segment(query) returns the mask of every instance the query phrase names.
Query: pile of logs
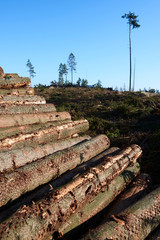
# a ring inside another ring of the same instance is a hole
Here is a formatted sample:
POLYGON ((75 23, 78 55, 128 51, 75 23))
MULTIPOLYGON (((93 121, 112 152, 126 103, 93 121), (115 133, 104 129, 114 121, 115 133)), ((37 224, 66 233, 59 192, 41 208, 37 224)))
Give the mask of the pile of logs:
POLYGON ((12 78, 7 80, 0 79, 0 239, 14 240, 71 239, 144 239, 149 236, 153 239, 158 239, 160 224, 160 188, 158 187, 151 191, 151 186, 149 176, 145 174, 140 174, 140 166, 138 160, 142 154, 141 148, 137 145, 132 145, 122 150, 115 147, 110 147, 110 141, 106 135, 99 135, 92 138, 85 134, 89 127, 88 120, 84 120, 72 121, 69 113, 65 112, 57 112, 54 104, 46 104, 45 98, 34 95, 34 91, 29 85, 31 81, 27 78, 12 78), (96 222, 96 218, 101 213, 101 218, 95 226, 90 222, 96 222), (86 226, 84 231, 82 230, 84 225, 86 226))

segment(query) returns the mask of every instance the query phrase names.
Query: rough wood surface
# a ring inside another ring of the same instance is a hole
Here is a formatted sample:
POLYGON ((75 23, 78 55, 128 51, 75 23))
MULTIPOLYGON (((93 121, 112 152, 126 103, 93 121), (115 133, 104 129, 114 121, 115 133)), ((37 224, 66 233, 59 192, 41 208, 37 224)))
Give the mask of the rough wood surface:
POLYGON ((89 124, 87 120, 81 120, 77 121, 71 121, 63 123, 63 122, 60 123, 56 125, 55 124, 48 127, 43 128, 33 132, 33 128, 30 133, 22 134, 17 134, 12 137, 5 138, 0 141, 0 152, 5 151, 3 150, 7 151, 13 149, 22 148, 30 146, 35 147, 40 144, 48 143, 57 141, 57 140, 69 138, 74 136, 75 134, 82 133, 88 130, 89 126, 89 124))
POLYGON ((56 109, 54 105, 52 104, 31 104, 17 105, 1 104, 0 105, 0 114, 12 114, 29 113, 41 113, 52 112, 56 111, 56 109))
POLYGON ((104 135, 100 135, 86 142, 79 144, 67 149, 58 152, 50 155, 39 160, 31 163, 23 167, 19 168, 15 171, 13 173, 5 174, 1 176, 0 185, 0 207, 15 199, 19 197, 23 194, 34 189, 39 186, 48 182, 53 178, 55 178, 59 176, 68 170, 75 168, 77 165, 82 164, 106 149, 110 146, 110 142, 108 138, 104 135))
MULTIPOLYGON (((9 238, 14 240, 14 239, 18 238, 19 240, 24 239, 47 239, 48 235, 50 235, 56 230, 58 230, 62 222, 65 222, 73 214, 84 206, 89 199, 94 199, 98 193, 102 191, 105 186, 103 181, 101 181, 96 174, 94 166, 90 171, 85 173, 81 176, 77 178, 70 183, 64 186, 55 192, 51 193, 49 196, 37 203, 27 207, 25 206, 16 213, 9 219, 5 222, 0 225, 2 230, 0 234, 1 239, 5 239, 9 238)), ((122 178, 125 185, 129 178, 129 176, 134 175, 134 173, 130 174, 131 169, 128 170, 122 178)), ((106 176, 106 186, 109 186, 110 182, 107 181, 108 176, 106 176)), ((109 198, 114 198, 114 191, 109 191, 113 196, 109 198)), ((139 165, 136 164, 137 171, 139 171, 139 165)), ((113 186, 114 190, 116 186, 114 181, 113 186)), ((105 178, 104 174, 102 173, 104 179, 105 178)), ((83 222, 83 215, 81 219, 83 222)), ((92 216, 95 213, 91 213, 92 216)), ((92 209, 92 211, 96 209, 92 209)))
POLYGON ((101 225, 92 231, 91 231, 84 236, 79 239, 87 240, 90 239, 90 240, 94 239, 104 240, 108 239, 121 240, 125 239, 128 240, 133 240, 137 239, 139 240, 143 240, 159 225, 160 221, 160 187, 159 187, 137 202, 119 214, 115 216, 113 216, 113 220, 105 223, 101 225))
POLYGON ((0 173, 3 173, 7 171, 7 172, 15 170, 15 169, 25 165, 25 164, 30 163, 34 161, 44 157, 53 153, 64 149, 72 146, 85 140, 89 140, 90 138, 86 136, 82 137, 80 137, 67 139, 63 140, 59 140, 54 143, 46 144, 42 145, 38 145, 35 147, 26 147, 19 149, 12 150, 4 152, 0 152, 0 173))
POLYGON ((13 95, 34 95, 34 88, 30 87, 22 87, 24 88, 10 89, 0 89, 0 96, 5 95, 10 95, 8 94, 13 95))
POLYGON ((16 105, 21 104, 46 104, 46 102, 45 98, 40 96, 35 95, 31 96, 33 95, 3 95, 5 96, 0 96, 0 104, 18 104, 16 105))
POLYGON ((0 128, 10 127, 17 126, 32 124, 39 123, 45 123, 51 121, 56 121, 71 120, 71 115, 67 112, 52 112, 50 113, 45 113, 27 114, 20 114, 4 115, 0 115, 0 128))
POLYGON ((29 78, 22 78, 20 77, 18 78, 4 79, 0 79, 0 88, 5 89, 17 88, 20 87, 29 86, 31 82, 29 78))

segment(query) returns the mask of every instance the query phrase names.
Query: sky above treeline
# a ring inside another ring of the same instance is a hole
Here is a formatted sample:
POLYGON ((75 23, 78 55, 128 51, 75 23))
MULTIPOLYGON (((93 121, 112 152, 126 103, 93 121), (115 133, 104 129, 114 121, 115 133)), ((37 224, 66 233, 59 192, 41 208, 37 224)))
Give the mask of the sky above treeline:
MULTIPOLYGON (((127 20, 120 17, 126 13, 133 12, 138 16, 140 28, 132 30, 132 67, 135 68, 135 90, 153 88, 160 89, 160 0, 120 0, 29 0, 6 0, 1 2, 0 26, 1 32, 1 38, 0 65, 6 73, 17 73, 21 76, 29 76, 26 65, 29 58, 35 69, 36 75, 32 80, 32 86, 40 83, 49 85, 51 81, 58 79, 58 69, 60 63, 67 63, 68 57, 70 53, 74 54, 77 62, 76 71, 74 74, 74 83, 80 77, 88 80, 89 85, 97 83, 99 79, 102 83, 103 87, 117 87, 128 88, 129 78, 129 51, 128 28, 127 20)), ((67 78, 70 79, 70 71, 67 78)))

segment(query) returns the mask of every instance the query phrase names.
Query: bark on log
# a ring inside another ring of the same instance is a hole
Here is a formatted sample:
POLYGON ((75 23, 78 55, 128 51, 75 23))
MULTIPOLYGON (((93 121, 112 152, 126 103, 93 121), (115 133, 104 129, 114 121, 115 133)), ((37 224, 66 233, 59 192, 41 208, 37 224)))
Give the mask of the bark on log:
POLYGON ((34 95, 34 88, 30 87, 22 87, 24 88, 12 89, 0 89, 0 96, 3 95, 34 95))
POLYGON ((88 140, 89 140, 89 137, 85 136, 84 137, 80 137, 67 139, 63 140, 59 140, 54 143, 47 144, 41 145, 36 146, 38 147, 27 147, 20 149, 11 150, 6 152, 1 152, 0 155, 0 173, 9 172, 14 170, 15 169, 25 165, 25 164, 30 163, 56 152, 72 146, 83 141, 88 140))
POLYGON ((28 114, 41 113, 52 112, 56 111, 56 109, 54 105, 52 104, 31 104, 17 105, 1 104, 0 105, 0 114, 19 114, 24 113, 22 114, 27 113, 28 114))
POLYGON ((18 169, 14 173, 5 174, 1 176, 0 189, 0 207, 15 199, 19 197, 23 194, 34 189, 39 186, 48 182, 54 178, 56 178, 68 170, 72 169, 95 156, 109 147, 110 143, 109 139, 104 135, 100 135, 88 141, 58 152, 36 161, 18 169))
POLYGON ((14 137, 17 135, 21 134, 25 134, 34 132, 40 130, 42 130, 48 127, 51 127, 60 125, 64 123, 68 123, 72 121, 70 120, 63 120, 65 121, 49 122, 44 123, 46 124, 40 123, 28 125, 18 126, 14 127, 0 128, 0 140, 3 140, 7 138, 14 137))
POLYGON ((0 128, 10 127, 17 126, 33 124, 38 123, 43 123, 55 121, 71 120, 71 117, 69 113, 67 112, 52 112, 50 113, 46 113, 28 114, 20 114, 4 115, 0 115, 0 128))
MULTIPOLYGON (((90 200, 95 198, 100 191, 102 191, 102 187, 99 180, 94 175, 94 180, 91 172, 78 179, 67 185, 54 194, 51 193, 46 199, 42 200, 36 204, 33 203, 32 205, 27 207, 25 206, 16 213, 10 218, 1 224, 1 229, 0 236, 2 240, 9 239, 14 240, 18 238, 19 240, 42 239, 47 239, 47 237, 51 236, 54 231, 59 229, 60 225, 66 221, 73 214, 82 208, 90 198, 90 200), (88 182, 88 185, 85 184, 88 182)), ((139 170, 139 164, 137 163, 122 175, 124 176, 120 178, 122 182, 126 185, 126 181, 130 180, 139 170)), ((110 194, 110 199, 114 197, 114 193, 111 189, 110 194)), ((114 181, 113 183, 113 191, 116 187, 114 181)), ((81 222, 83 222, 83 216, 81 216, 81 222)), ((93 208, 87 211, 92 212, 93 208)), ((112 183, 106 185, 109 187, 112 183)), ((104 201, 102 197, 101 196, 101 200, 104 201)), ((119 181, 115 182, 119 183, 119 181)))
POLYGON ((0 100, 0 104, 18 104, 16 105, 21 104, 46 104, 46 102, 45 98, 40 96, 34 95, 33 96, 31 95, 4 95, 5 96, 1 96, 0 100))
POLYGON ((40 200, 46 196, 52 189, 57 189, 70 182, 81 174, 82 174, 90 168, 95 166, 103 161, 104 157, 108 156, 112 156, 116 155, 119 151, 119 148, 115 147, 112 147, 99 154, 95 157, 88 161, 62 175, 62 176, 57 179, 52 181, 33 191, 28 194, 23 195, 18 201, 16 201, 9 206, 8 205, 3 207, 3 210, 0 211, 0 223, 5 220, 18 210, 18 209, 24 205, 28 205, 32 203, 33 201, 36 202, 40 200))
POLYGON ((4 151, 5 150, 7 151, 13 149, 22 148, 30 146, 35 147, 40 144, 48 143, 57 141, 57 140, 69 138, 73 136, 78 133, 82 133, 88 130, 89 126, 89 124, 87 120, 80 120, 78 121, 71 121, 66 123, 62 123, 58 125, 52 125, 54 126, 44 128, 30 133, 22 134, 16 134, 18 135, 12 137, 6 138, 0 141, 0 152, 4 151))
POLYGON ((29 86, 31 82, 29 78, 24 78, 18 77, 20 78, 3 79, 0 79, 0 89, 8 89, 21 87, 25 86, 29 86))
POLYGON ((160 223, 157 228, 154 230, 156 231, 154 231, 148 236, 146 240, 160 240, 160 223))
POLYGON ((145 196, 148 192, 149 193, 151 185, 151 180, 148 174, 143 173, 139 175, 134 179, 134 180, 127 188, 123 193, 119 195, 117 199, 112 204, 109 209, 105 215, 105 219, 109 218, 111 215, 115 215, 123 211, 141 198, 145 196))
POLYGON ((125 239, 128 240, 136 240, 134 239, 142 240, 144 239, 159 225, 160 221, 160 187, 159 187, 137 202, 130 207, 126 209, 126 210, 115 216, 113 216, 113 220, 105 223, 106 224, 101 225, 92 231, 91 231, 81 238, 80 239, 86 240, 90 239, 90 240, 94 239, 104 240, 108 239, 121 240, 125 239))

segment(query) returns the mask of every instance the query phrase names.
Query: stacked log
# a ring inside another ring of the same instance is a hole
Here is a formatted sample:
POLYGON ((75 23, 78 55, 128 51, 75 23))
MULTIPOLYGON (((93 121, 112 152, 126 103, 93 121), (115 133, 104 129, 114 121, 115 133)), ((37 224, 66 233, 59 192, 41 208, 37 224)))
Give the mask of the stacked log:
MULTIPOLYGON (((61 236, 71 231, 94 216, 109 205, 127 186, 140 172, 140 166, 137 161, 143 152, 138 145, 132 145, 127 147, 123 150, 116 148, 110 148, 110 141, 106 135, 101 135, 92 137, 85 135, 89 127, 88 121, 84 119, 72 122, 70 113, 64 112, 57 112, 56 107, 52 104, 47 104, 44 98, 34 95, 34 91, 29 85, 31 81, 27 78, 20 78, 15 74, 9 80, 0 79, 0 192, 0 239, 28 239, 56 239, 56 235, 61 236)), ((122 201, 118 202, 114 210, 119 209, 124 210, 126 219, 126 227, 122 228, 118 220, 117 221, 116 229, 121 232, 121 236, 127 238, 132 237, 131 231, 127 232, 136 221, 143 223, 141 216, 136 218, 135 215, 139 216, 135 209, 129 209, 132 221, 128 223, 127 214, 122 206, 130 207, 131 203, 136 202, 138 198, 132 197, 132 201, 125 202, 124 197, 122 201)), ((157 194, 151 193, 154 199, 151 207, 151 201, 145 200, 151 221, 155 222, 150 232, 156 227, 160 217, 156 215, 159 210, 157 206, 159 200, 156 201, 157 194), (155 210, 152 217, 152 209, 155 210)), ((141 198, 142 188, 134 186, 134 192, 141 198)), ((116 219, 120 218, 118 214, 111 211, 109 214, 114 215, 116 219)), ((142 227, 137 228, 141 233, 137 236, 148 236, 142 233, 142 227)), ((109 231, 105 229, 106 236, 112 237, 109 231)), ((101 236, 97 227, 95 236, 101 236)), ((113 240, 116 235, 116 231, 113 230, 114 235, 113 240)), ((132 195, 129 191, 126 196, 132 195)))

